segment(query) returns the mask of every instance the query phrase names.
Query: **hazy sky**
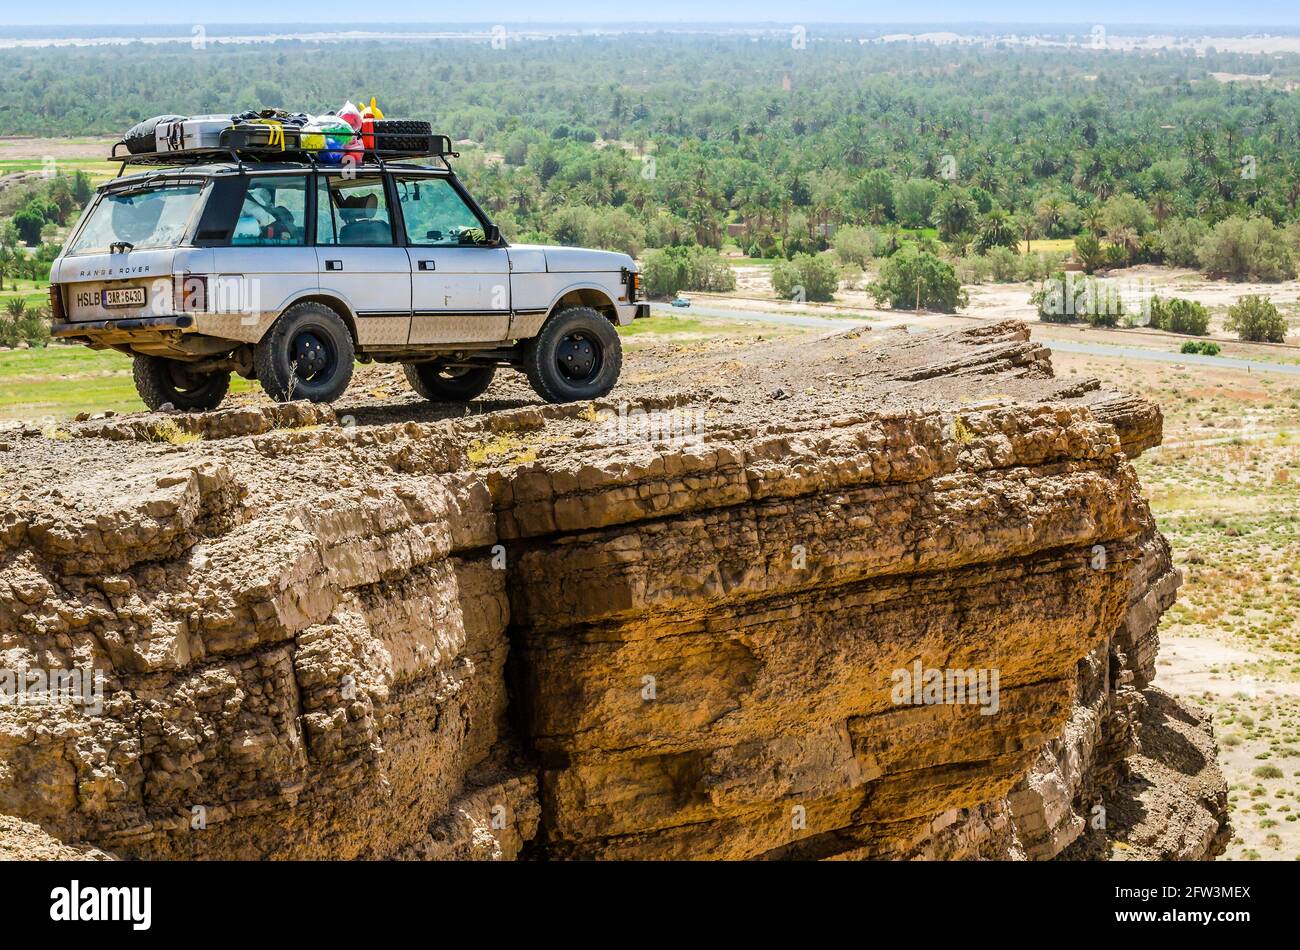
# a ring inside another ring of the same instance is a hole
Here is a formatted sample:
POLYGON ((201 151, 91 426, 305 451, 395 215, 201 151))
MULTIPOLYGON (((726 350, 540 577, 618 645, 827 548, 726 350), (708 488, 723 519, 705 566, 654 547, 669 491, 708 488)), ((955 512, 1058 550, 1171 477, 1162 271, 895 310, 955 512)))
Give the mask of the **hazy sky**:
POLYGON ((824 22, 997 22, 1300 26, 1300 4, 1293 0, 1144 0, 1093 0, 1088 5, 1048 4, 1038 0, 933 0, 912 4, 866 0, 744 0, 626 0, 620 3, 603 0, 493 0, 469 4, 442 4, 421 0, 372 0, 360 4, 353 0, 223 0, 219 3, 184 4, 169 0, 61 0, 56 4, 21 4, 16 0, 6 0, 0 11, 0 25, 131 23, 165 22, 191 24, 301 22, 450 22, 522 23, 531 21, 598 22, 697 22, 702 21, 807 23, 824 22))

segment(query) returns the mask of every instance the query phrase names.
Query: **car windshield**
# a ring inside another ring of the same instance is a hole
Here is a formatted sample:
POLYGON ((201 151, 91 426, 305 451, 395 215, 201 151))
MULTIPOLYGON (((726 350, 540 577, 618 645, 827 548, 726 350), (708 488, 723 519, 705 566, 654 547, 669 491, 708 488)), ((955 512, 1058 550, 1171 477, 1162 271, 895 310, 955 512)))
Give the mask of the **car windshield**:
POLYGON ((183 238, 203 187, 200 182, 164 183, 164 184, 109 193, 102 196, 67 253, 73 255, 109 252, 114 244, 127 244, 132 249, 156 248, 174 246, 183 238))

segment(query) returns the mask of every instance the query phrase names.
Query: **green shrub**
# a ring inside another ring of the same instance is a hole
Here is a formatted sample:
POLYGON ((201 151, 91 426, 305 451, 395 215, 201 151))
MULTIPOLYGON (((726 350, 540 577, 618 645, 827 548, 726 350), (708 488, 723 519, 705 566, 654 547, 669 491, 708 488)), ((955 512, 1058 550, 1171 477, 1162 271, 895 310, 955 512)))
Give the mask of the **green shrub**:
POLYGON ((1053 323, 1070 323, 1082 320, 1094 326, 1116 327, 1126 311, 1115 282, 1090 276, 1078 277, 1073 273, 1058 271, 1046 280, 1031 294, 1029 302, 1035 306, 1040 320, 1053 323))
POLYGON ((1088 231, 1075 238, 1075 256, 1082 266, 1085 273, 1090 274, 1105 263, 1105 253, 1097 237, 1088 231))
POLYGON ((1209 310, 1198 302, 1182 298, 1164 298, 1153 296, 1150 305, 1150 326, 1176 333, 1201 336, 1208 334, 1210 318, 1209 310))
POLYGON ((1235 216, 1219 222, 1198 246, 1198 254, 1202 268, 1211 276, 1236 279, 1275 280, 1289 279, 1296 274, 1291 250, 1284 232, 1267 219, 1235 216))
POLYGON ((771 276, 773 287, 778 296, 789 299, 816 301, 831 301, 839 283, 839 272, 833 260, 824 255, 798 254, 791 261, 779 261, 773 268, 771 276))
POLYGON ((877 279, 868 289, 878 303, 888 302, 893 309, 912 309, 917 307, 950 313, 967 304, 968 296, 962 289, 953 267, 932 254, 907 246, 886 261, 877 279))
POLYGON ((1242 341, 1284 343, 1288 327, 1285 319, 1269 298, 1256 295, 1244 295, 1229 309, 1225 327, 1230 332, 1235 332, 1242 341))
POLYGON ((22 299, 11 299, 7 304, 4 312, 0 316, 0 346, 13 348, 24 342, 33 347, 43 347, 48 345, 51 338, 49 313, 43 308, 29 309, 22 299))
POLYGON ((1157 247, 1165 262, 1172 265, 1186 267, 1196 267, 1200 266, 1199 248, 1209 231, 1208 226, 1199 219, 1193 218, 1170 219, 1160 231, 1157 238, 1157 247))
POLYGON ((642 270, 643 289, 647 296, 654 297, 672 296, 683 290, 718 292, 727 292, 735 289, 735 276, 730 266, 717 251, 699 246, 676 246, 646 252, 643 259, 642 270))
POLYGON ((844 264, 852 263, 864 268, 871 259, 879 254, 882 242, 878 233, 868 228, 851 226, 846 226, 838 229, 834 234, 833 245, 835 253, 844 264))
POLYGON ((1180 353, 1187 354, 1195 354, 1211 356, 1217 356, 1221 351, 1220 345, 1212 341, 1185 341, 1180 348, 1180 353))
POLYGON ((1000 282, 1014 281, 1018 278, 1020 271, 1020 256, 1009 247, 1001 246, 994 246, 986 254, 989 261, 993 280, 1000 282))

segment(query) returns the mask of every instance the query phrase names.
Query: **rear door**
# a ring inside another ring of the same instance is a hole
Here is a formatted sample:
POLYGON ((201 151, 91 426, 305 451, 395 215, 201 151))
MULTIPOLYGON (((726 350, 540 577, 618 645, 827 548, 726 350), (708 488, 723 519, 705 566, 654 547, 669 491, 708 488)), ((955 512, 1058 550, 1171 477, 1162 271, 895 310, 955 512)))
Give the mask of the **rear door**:
POLYGON ((316 258, 320 290, 335 294, 347 302, 356 316, 358 342, 363 346, 406 345, 411 329, 411 262, 404 247, 395 239, 391 204, 382 174, 318 173, 316 195, 316 258))
POLYGON ((511 308, 508 253, 505 248, 483 245, 485 223, 466 202, 449 177, 394 173, 393 178, 411 269, 413 319, 409 341, 414 344, 503 341, 508 338, 511 308))
POLYGON ((292 299, 318 286, 316 255, 309 243, 308 197, 311 179, 306 173, 226 176, 218 180, 196 233, 196 245, 211 247, 213 276, 209 282, 207 311, 219 315, 225 324, 209 321, 207 326, 233 339, 256 339, 292 299))

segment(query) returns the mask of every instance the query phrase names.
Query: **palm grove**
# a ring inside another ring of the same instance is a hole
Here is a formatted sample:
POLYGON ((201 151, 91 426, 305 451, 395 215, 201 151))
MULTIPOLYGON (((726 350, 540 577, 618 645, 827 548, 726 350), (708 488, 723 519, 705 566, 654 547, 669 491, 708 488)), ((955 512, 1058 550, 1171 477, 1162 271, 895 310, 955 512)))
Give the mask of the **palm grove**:
POLYGON ((728 289, 733 279, 717 251, 733 243, 747 257, 775 260, 773 285, 818 299, 868 267, 876 273, 876 295, 896 306, 957 307, 963 282, 1048 277, 1060 264, 1060 253, 1020 253, 1039 239, 1066 239, 1088 273, 1142 261, 1196 267, 1216 276, 1270 280, 1291 277, 1300 230, 1300 98, 1285 85, 1300 78, 1300 56, 1009 48, 880 43, 814 31, 800 50, 783 34, 752 37, 655 34, 507 41, 502 49, 460 41, 209 46, 166 45, 10 50, 0 60, 0 129, 34 135, 117 134, 140 118, 163 112, 206 113, 272 106, 315 111, 373 93, 390 114, 420 115, 467 144, 459 169, 509 238, 618 248, 643 256, 650 290, 728 289), (1264 82, 1219 82, 1213 74, 1269 74, 1264 82))

